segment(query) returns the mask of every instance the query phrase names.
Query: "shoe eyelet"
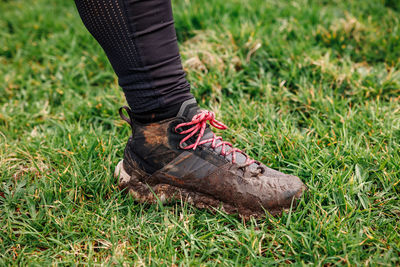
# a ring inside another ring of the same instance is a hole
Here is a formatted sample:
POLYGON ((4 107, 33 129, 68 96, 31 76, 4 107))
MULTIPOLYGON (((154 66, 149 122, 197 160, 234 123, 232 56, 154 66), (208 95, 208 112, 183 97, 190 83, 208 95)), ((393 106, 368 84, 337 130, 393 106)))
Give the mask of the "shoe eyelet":
POLYGON ((179 142, 176 147, 177 147, 178 150, 185 150, 181 145, 179 142))

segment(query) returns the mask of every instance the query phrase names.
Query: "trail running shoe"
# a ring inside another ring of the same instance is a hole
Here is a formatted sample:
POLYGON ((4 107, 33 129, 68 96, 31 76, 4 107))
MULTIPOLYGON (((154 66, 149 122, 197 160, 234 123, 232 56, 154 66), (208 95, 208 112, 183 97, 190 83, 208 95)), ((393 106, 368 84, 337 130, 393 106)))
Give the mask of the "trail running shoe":
POLYGON ((257 161, 250 158, 244 153, 213 133, 210 126, 223 130, 227 128, 224 124, 216 120, 213 112, 199 109, 195 100, 191 99, 183 103, 176 117, 154 123, 142 124, 135 121, 129 108, 124 106, 119 111, 122 119, 128 122, 132 129, 132 135, 129 139, 124 152, 124 158, 118 164, 115 170, 115 175, 119 180, 119 187, 128 191, 138 202, 156 203, 157 201, 168 202, 179 200, 183 200, 199 208, 220 208, 229 214, 238 213, 245 217, 254 216, 258 217, 265 214, 265 210, 274 215, 289 207, 299 199, 306 187, 298 177, 285 174, 269 168, 257 161), (130 117, 124 115, 124 109, 130 117))

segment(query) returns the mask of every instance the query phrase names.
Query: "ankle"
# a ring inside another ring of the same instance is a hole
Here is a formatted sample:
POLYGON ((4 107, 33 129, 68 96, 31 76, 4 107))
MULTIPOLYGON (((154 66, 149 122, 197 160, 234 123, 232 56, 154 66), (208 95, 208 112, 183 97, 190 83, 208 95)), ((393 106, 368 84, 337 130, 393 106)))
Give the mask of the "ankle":
POLYGON ((160 108, 140 113, 134 113, 133 116, 134 120, 139 122, 142 123, 151 123, 160 121, 174 117, 177 115, 179 111, 182 104, 181 101, 180 103, 174 104, 170 106, 160 108))

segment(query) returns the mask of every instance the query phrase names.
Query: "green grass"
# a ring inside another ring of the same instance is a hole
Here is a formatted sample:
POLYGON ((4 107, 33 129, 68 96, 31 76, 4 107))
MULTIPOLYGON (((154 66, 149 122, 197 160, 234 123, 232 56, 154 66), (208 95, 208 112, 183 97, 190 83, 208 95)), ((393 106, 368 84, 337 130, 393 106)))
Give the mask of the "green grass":
POLYGON ((0 6, 0 265, 100 264, 155 265, 283 265, 288 263, 326 265, 400 265, 400 38, 400 3, 395 0, 295 0, 291 1, 269 0, 208 0, 174 0, 175 18, 184 65, 195 94, 201 105, 216 112, 218 118, 230 126, 223 136, 272 168, 299 176, 310 188, 296 211, 243 223, 240 218, 221 213, 213 214, 179 203, 171 206, 138 204, 119 192, 112 174, 116 164, 120 159, 130 130, 118 117, 117 110, 125 101, 114 74, 102 50, 82 25, 72 1, 3 1, 0 6))

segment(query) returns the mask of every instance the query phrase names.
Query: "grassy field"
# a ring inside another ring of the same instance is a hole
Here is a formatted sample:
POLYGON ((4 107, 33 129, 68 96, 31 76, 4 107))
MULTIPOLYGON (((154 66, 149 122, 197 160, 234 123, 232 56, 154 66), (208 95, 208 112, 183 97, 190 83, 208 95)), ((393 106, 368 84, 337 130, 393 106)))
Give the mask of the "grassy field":
POLYGON ((231 127, 222 136, 273 168, 299 176, 310 188, 297 209, 281 216, 243 222, 240 218, 219 212, 214 214, 179 203, 171 206, 137 204, 118 190, 112 173, 122 154, 130 130, 117 115, 117 110, 125 101, 114 74, 102 50, 82 25, 72 1, 1 1, 0 6, 0 265, 100 264, 133 265, 282 265, 290 263, 324 265, 400 265, 400 3, 395 0, 295 0, 291 1, 271 0, 174 0, 174 12, 184 65, 201 106, 215 111, 218 118, 231 127))

